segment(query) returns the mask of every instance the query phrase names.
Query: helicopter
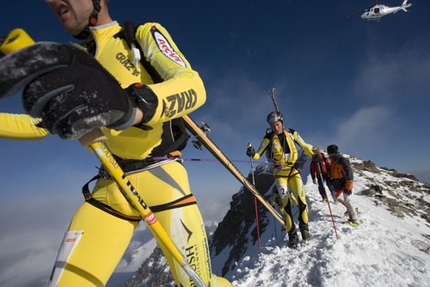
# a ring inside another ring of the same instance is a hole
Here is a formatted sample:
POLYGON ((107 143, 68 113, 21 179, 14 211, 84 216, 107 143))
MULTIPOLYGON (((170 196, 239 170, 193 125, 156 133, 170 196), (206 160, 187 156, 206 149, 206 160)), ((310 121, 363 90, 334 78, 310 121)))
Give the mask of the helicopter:
MULTIPOLYGON (((385 16, 390 14, 394 14, 401 10, 408 12, 406 8, 412 7, 412 3, 408 3, 407 4, 408 0, 404 0, 401 6, 390 7, 385 5, 379 4, 378 4, 377 0, 375 0, 375 5, 369 8, 365 9, 364 10, 365 12, 361 15, 361 18, 367 22, 370 21, 377 21, 377 22, 381 21, 381 18, 385 16)), ((349 17, 356 14, 361 12, 362 10, 358 12, 347 16, 349 17)))

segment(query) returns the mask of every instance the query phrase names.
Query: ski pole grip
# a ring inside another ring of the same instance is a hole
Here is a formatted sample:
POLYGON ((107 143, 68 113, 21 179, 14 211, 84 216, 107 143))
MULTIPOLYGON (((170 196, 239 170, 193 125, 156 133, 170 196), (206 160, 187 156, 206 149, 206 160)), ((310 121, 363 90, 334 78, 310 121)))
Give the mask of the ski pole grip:
POLYGON ((79 141, 83 147, 88 147, 92 144, 98 142, 103 142, 107 140, 107 138, 99 128, 92 130, 81 137, 80 136, 79 141))
POLYGON ((23 48, 34 44, 34 40, 22 29, 20 28, 16 28, 10 32, 3 42, 0 47, 0 51, 5 55, 23 48))

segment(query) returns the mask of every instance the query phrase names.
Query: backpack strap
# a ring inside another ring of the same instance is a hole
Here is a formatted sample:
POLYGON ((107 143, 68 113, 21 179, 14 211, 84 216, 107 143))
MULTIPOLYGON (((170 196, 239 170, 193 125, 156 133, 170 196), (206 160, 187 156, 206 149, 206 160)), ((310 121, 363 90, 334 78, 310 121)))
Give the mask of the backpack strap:
POLYGON ((154 83, 160 83, 164 81, 164 80, 152 65, 147 61, 142 49, 140 45, 136 39, 135 34, 139 25, 135 26, 131 20, 126 20, 123 25, 123 36, 132 52, 133 62, 135 65, 139 61, 151 77, 154 83))
POLYGON ((272 160, 273 158, 273 153, 271 148, 273 145, 273 138, 274 134, 270 128, 268 128, 267 130, 266 128, 266 133, 265 137, 267 138, 268 137, 270 141, 269 142, 269 143, 261 153, 265 153, 266 154, 266 158, 272 160))
MULTIPOLYGON (((114 36, 125 39, 131 51, 133 62, 136 65, 139 60, 143 67, 151 77, 153 83, 160 83, 164 81, 162 77, 146 58, 142 49, 139 43, 136 39, 136 31, 141 24, 135 26, 131 19, 124 22, 122 31, 114 36)), ((185 125, 182 118, 174 119, 169 123, 164 123, 164 129, 171 129, 164 132, 173 134, 173 143, 167 147, 166 146, 157 148, 153 151, 153 156, 161 155, 165 155, 177 150, 181 150, 185 148, 187 142, 190 137, 186 131, 185 125)))
POLYGON ((288 128, 287 131, 289 135, 293 140, 295 144, 299 145, 299 144, 296 140, 294 136, 294 133, 297 131, 291 128, 288 128))

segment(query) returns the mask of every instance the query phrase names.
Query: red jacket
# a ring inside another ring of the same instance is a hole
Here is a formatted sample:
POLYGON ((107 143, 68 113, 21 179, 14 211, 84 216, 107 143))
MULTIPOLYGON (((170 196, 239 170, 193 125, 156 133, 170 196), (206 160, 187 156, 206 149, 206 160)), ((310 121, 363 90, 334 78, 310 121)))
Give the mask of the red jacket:
MULTIPOLYGON (((328 174, 327 173, 327 172, 330 168, 330 160, 326 158, 325 157, 323 153, 320 153, 319 156, 321 160, 320 163, 321 171, 323 176, 328 174)), ((315 177, 320 175, 320 173, 316 162, 312 161, 311 160, 310 168, 310 172, 312 179, 315 179, 315 177)))

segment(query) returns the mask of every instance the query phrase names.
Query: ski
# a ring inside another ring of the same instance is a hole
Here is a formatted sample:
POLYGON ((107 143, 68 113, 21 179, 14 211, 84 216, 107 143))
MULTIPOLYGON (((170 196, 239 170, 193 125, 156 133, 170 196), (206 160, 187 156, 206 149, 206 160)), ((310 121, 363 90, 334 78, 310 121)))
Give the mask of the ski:
POLYGON ((348 220, 348 221, 341 222, 344 224, 349 225, 353 227, 358 227, 359 225, 359 223, 357 222, 348 220))
POLYGON ((274 93, 275 89, 276 88, 272 88, 271 92, 268 92, 268 93, 270 96, 274 105, 275 109, 276 112, 279 113, 279 109, 276 101, 274 93))
POLYGON ((217 158, 220 163, 237 179, 257 198, 282 225, 286 225, 284 221, 280 214, 271 206, 257 190, 235 166, 224 154, 207 135, 205 132, 205 128, 207 131, 207 126, 205 123, 203 128, 199 127, 188 115, 183 116, 186 127, 191 133, 202 145, 206 147, 211 154, 216 158, 217 158))

